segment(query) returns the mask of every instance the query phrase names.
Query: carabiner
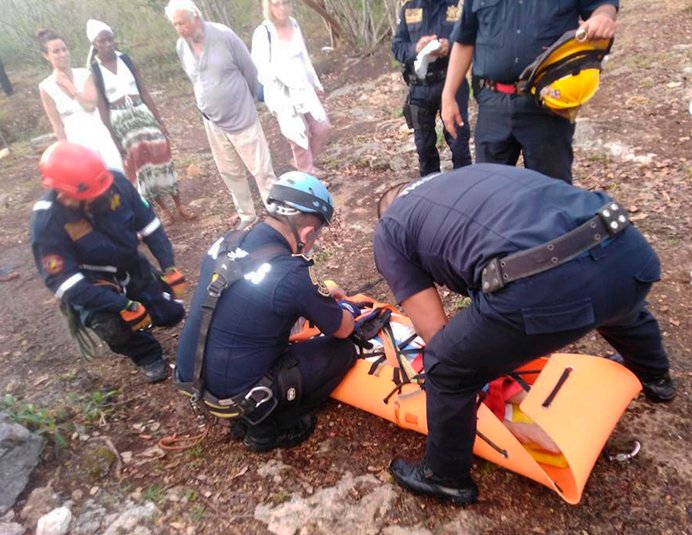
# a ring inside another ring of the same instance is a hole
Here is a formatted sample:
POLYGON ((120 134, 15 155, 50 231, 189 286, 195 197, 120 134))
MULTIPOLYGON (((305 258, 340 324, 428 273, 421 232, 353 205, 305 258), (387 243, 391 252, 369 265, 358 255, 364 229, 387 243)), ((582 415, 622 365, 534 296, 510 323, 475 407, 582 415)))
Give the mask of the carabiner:
POLYGON ((630 452, 610 453, 606 453, 606 458, 610 461, 624 462, 628 461, 637 456, 641 449, 641 443, 637 440, 633 440, 633 447, 630 452))
POLYGON ((249 391, 246 395, 244 399, 247 401, 255 401, 250 399, 255 392, 260 392, 265 394, 267 396, 263 399, 255 403, 255 409, 261 405, 271 400, 273 396, 273 393, 271 389, 265 386, 256 386, 249 391))

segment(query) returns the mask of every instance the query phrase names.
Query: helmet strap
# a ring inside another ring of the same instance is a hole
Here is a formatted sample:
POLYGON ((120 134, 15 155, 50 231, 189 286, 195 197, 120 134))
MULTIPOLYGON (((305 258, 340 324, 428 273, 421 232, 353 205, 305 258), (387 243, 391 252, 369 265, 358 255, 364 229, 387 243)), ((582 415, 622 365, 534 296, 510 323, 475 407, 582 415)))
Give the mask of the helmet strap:
POLYGON ((303 248, 305 247, 305 243, 301 240, 299 234, 295 219, 293 216, 281 216, 288 224, 292 232, 294 239, 296 243, 296 250, 295 254, 302 254, 303 248))

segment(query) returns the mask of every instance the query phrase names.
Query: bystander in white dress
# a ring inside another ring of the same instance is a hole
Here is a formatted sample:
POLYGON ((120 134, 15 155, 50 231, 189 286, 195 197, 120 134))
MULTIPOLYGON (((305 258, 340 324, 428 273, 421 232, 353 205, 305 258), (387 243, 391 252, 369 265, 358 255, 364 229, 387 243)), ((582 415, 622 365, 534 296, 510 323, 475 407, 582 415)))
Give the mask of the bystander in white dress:
POLYGON ((330 129, 330 125, 324 108, 315 90, 323 93, 323 89, 308 54, 302 34, 295 18, 289 17, 289 21, 293 28, 291 41, 279 39, 275 25, 267 19, 254 31, 252 43, 252 58, 258 70, 258 81, 264 86, 264 101, 270 111, 276 115, 282 133, 290 143, 294 158, 294 165, 298 170, 312 174, 318 174, 314 165, 314 159, 320 151, 330 129))
MULTIPOLYGON (((90 149, 100 155, 107 168, 123 172, 123 161, 108 130, 102 121, 97 110, 86 111, 76 99, 70 97, 58 86, 54 72, 39 84, 39 88, 49 96, 54 102, 63 124, 67 140, 90 149)), ((73 84, 79 91, 83 90, 90 73, 86 68, 72 68, 73 84)))

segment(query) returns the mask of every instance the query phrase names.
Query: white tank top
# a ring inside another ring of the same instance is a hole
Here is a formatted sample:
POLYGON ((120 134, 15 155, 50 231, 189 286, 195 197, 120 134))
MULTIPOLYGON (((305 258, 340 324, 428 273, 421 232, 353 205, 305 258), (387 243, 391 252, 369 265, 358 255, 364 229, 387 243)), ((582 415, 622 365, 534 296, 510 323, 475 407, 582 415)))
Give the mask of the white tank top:
POLYGON ((116 73, 114 73, 100 63, 97 63, 103 76, 106 97, 109 103, 115 102, 128 95, 139 95, 136 81, 133 74, 118 54, 117 56, 116 73))
MULTIPOLYGON (((69 97, 57 84, 55 75, 54 73, 39 83, 39 88, 49 95, 54 102, 57 110, 62 118, 78 113, 94 113, 92 112, 86 112, 77 99, 69 97)), ((88 70, 84 68, 73 69, 72 72, 73 83, 76 89, 80 92, 84 90, 85 83, 90 74, 88 70)))

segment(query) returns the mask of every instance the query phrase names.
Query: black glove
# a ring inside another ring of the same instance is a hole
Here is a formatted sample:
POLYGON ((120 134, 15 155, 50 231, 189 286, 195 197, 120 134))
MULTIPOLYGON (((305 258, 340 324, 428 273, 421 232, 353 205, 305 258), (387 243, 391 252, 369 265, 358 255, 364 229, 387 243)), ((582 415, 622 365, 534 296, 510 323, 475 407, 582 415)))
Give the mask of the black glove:
POLYGON ((368 341, 375 337, 384 326, 389 323, 392 311, 389 309, 376 308, 366 316, 357 321, 354 331, 350 336, 353 342, 366 349, 372 349, 372 344, 368 341))

